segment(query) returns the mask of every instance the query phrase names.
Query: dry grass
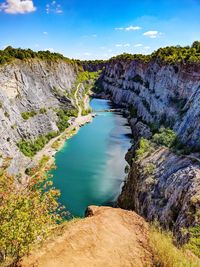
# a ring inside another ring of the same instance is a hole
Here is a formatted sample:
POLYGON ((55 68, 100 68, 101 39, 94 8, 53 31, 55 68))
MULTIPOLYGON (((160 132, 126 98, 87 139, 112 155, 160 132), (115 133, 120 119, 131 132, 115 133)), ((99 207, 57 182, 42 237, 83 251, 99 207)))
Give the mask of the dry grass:
POLYGON ((199 267, 200 265, 200 259, 198 258, 188 251, 182 249, 178 249, 177 247, 173 245, 172 237, 170 233, 165 232, 161 231, 158 227, 152 226, 151 225, 150 234, 150 244, 152 251, 154 259, 154 266, 159 267, 199 267))

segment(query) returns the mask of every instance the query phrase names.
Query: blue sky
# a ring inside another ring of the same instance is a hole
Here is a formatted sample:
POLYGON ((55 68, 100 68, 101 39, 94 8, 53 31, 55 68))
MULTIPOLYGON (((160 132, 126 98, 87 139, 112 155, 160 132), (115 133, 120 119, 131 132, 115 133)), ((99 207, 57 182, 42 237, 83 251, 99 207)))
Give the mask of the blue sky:
POLYGON ((200 0, 111 0, 58 0, 54 1, 44 0, 0 0, 0 50, 9 45, 15 47, 30 48, 34 50, 48 50, 59 52, 71 58, 90 59, 104 59, 124 52, 133 53, 150 53, 160 47, 171 45, 186 45, 190 44, 195 40, 200 40, 200 0))

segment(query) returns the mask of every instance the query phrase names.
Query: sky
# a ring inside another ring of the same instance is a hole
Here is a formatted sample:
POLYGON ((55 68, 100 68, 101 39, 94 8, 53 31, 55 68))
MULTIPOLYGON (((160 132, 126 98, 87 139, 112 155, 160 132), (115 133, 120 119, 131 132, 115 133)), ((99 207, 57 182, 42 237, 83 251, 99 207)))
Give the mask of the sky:
POLYGON ((137 53, 148 54, 161 47, 172 45, 191 45, 193 41, 200 40, 200 0, 92 0, 5 0, 0 0, 0 49, 4 49, 8 44, 14 47, 29 48, 36 50, 48 50, 61 53, 70 58, 89 59, 106 59, 118 54, 125 53, 137 53))

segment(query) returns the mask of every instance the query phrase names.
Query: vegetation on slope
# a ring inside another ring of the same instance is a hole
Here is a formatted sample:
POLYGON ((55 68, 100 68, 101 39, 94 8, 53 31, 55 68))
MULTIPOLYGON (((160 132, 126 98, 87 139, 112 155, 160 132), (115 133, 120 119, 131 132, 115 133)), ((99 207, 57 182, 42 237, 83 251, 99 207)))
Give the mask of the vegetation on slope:
POLYGON ((154 266, 157 267, 196 267, 200 266, 200 260, 189 251, 186 250, 186 248, 178 249, 173 243, 173 241, 172 234, 168 232, 164 231, 162 231, 159 227, 151 226, 150 229, 150 245, 152 250, 154 266))
POLYGON ((50 167, 46 165, 49 157, 44 157, 39 164, 34 170, 25 187, 23 186, 17 187, 15 179, 7 175, 6 170, 9 160, 5 161, 2 169, 1 167, 0 180, 0 243, 0 261, 4 262, 10 258, 16 260, 28 253, 34 244, 40 242, 50 234, 52 230, 57 224, 57 223, 62 221, 64 214, 62 208, 58 202, 59 192, 52 187, 52 183, 46 174, 50 167))
POLYGON ((35 52, 30 49, 12 48, 14 47, 9 46, 3 50, 0 50, 0 64, 2 64, 10 62, 14 59, 18 59, 22 60, 29 59, 37 58, 43 60, 57 61, 58 60, 64 60, 69 63, 74 65, 75 61, 65 57, 61 54, 57 53, 53 53, 47 50, 48 51, 41 51, 35 52))
POLYGON ((190 46, 183 47, 179 46, 169 46, 164 48, 160 48, 154 52, 150 55, 134 54, 129 54, 125 53, 121 55, 113 57, 110 59, 111 61, 120 60, 129 61, 136 60, 140 60, 144 62, 148 62, 152 60, 158 59, 162 62, 165 62, 170 64, 179 63, 200 63, 200 41, 196 41, 190 46))

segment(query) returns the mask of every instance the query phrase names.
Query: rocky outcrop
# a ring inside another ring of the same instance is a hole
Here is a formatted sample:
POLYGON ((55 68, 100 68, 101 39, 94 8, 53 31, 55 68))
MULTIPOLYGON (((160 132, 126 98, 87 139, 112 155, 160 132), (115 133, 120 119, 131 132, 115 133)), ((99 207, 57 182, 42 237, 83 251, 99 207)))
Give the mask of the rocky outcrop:
POLYGON ((106 67, 101 77, 104 94, 109 94, 114 103, 122 105, 130 109, 130 116, 129 120, 133 133, 135 144, 126 156, 130 166, 130 171, 118 201, 118 205, 123 208, 136 211, 150 221, 159 221, 163 227, 172 230, 180 244, 185 242, 189 239, 188 228, 200 224, 200 218, 199 214, 200 208, 200 163, 199 154, 192 154, 189 156, 179 156, 165 147, 155 148, 153 153, 147 153, 142 159, 138 160, 133 159, 141 137, 149 139, 152 137, 151 129, 158 127, 162 124, 173 128, 176 132, 180 141, 194 150, 199 147, 200 121, 200 64, 167 65, 156 60, 148 63, 138 61, 112 60, 106 67))
POLYGON ((51 132, 59 131, 56 122, 57 122, 56 109, 65 108, 70 108, 75 105, 71 96, 71 94, 76 77, 75 67, 67 62, 61 60, 55 61, 49 61, 34 59, 29 60, 15 60, 10 63, 0 66, 0 118, 1 122, 0 127, 0 154, 6 157, 12 157, 11 164, 9 170, 11 174, 19 173, 21 167, 27 164, 30 160, 19 151, 17 144, 21 139, 28 139, 32 140, 36 138, 40 135, 45 135, 51 132), (35 115, 26 120, 25 121, 22 117, 23 112, 35 111, 35 115))
POLYGON ((179 243, 183 243, 187 242, 189 237, 187 229, 200 223, 199 213, 200 207, 200 166, 199 162, 195 160, 195 157, 189 156, 178 156, 171 152, 166 147, 160 147, 140 160, 131 162, 131 169, 120 196, 118 200, 118 205, 123 208, 128 209, 133 209, 149 221, 158 221, 165 228, 173 230, 174 233, 179 243))
POLYGON ((24 267, 38 266, 47 267, 51 266, 56 267, 68 266, 75 267, 79 266, 90 267, 96 266, 97 267, 114 267, 126 267, 130 266, 135 267, 153 266, 152 259, 151 250, 148 243, 148 224, 139 216, 133 212, 107 207, 102 207, 90 206, 87 212, 90 217, 74 222, 69 222, 61 235, 56 237, 54 240, 45 242, 41 248, 32 252, 28 257, 23 259, 19 266, 24 267))
POLYGON ((116 60, 112 60, 106 67, 102 76, 102 84, 104 91, 109 93, 113 101, 118 104, 126 106, 133 106, 137 113, 135 116, 147 123, 156 125, 162 123, 169 126, 175 130, 180 137, 181 141, 191 146, 196 146, 199 140, 200 124, 200 64, 172 65, 161 63, 158 61, 151 61, 148 63, 136 60, 132 61, 116 60))

